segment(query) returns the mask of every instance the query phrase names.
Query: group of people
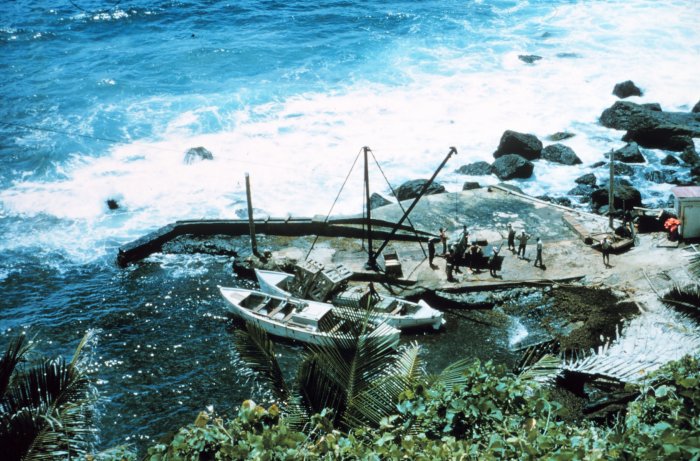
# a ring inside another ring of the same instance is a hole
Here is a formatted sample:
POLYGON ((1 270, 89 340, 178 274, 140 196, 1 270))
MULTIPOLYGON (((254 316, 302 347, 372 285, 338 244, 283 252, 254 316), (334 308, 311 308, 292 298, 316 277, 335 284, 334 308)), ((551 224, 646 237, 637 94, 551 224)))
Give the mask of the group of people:
MULTIPOLYGON (((518 239, 518 245, 517 254, 519 259, 526 259, 526 252, 527 244, 531 237, 532 236, 528 234, 523 230, 516 238, 516 232, 511 223, 508 223, 508 249, 515 253, 516 253, 515 244, 515 240, 518 239)), ((542 257, 543 244, 541 238, 537 236, 536 243, 536 256, 534 264, 535 267, 545 268, 542 257)))

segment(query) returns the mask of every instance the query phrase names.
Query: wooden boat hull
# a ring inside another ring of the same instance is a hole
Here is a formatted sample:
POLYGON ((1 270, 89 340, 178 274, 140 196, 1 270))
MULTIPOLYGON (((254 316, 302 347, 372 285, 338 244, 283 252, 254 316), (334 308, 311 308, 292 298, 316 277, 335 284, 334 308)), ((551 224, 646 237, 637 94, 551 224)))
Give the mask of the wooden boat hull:
MULTIPOLYGON (((390 303, 400 304, 413 311, 410 315, 394 313, 395 309, 390 312, 377 311, 376 316, 389 325, 400 330, 415 328, 431 327, 437 330, 445 324, 443 313, 433 308, 422 300, 416 303, 387 296, 383 299, 390 303)), ((292 296, 286 288, 294 276, 283 272, 262 270, 256 269, 255 274, 262 292, 277 296, 286 297, 292 296)), ((357 309, 357 299, 350 296, 344 298, 341 294, 332 298, 332 305, 337 309, 357 309)))
MULTIPOLYGON (((253 323, 268 333, 272 335, 314 345, 327 345, 335 339, 340 339, 346 336, 318 330, 318 329, 308 325, 305 326, 283 321, 279 319, 271 318, 265 314, 254 312, 242 305, 247 296, 260 295, 276 298, 280 303, 289 301, 288 299, 253 290, 219 286, 220 291, 227 303, 227 311, 247 322, 253 323)), ((381 325, 370 332, 367 336, 376 337, 389 337, 398 343, 399 331, 388 325, 381 325)), ((313 301, 304 301, 313 306, 326 306, 330 309, 330 305, 313 301)), ((291 300, 297 303, 298 300, 291 300)))

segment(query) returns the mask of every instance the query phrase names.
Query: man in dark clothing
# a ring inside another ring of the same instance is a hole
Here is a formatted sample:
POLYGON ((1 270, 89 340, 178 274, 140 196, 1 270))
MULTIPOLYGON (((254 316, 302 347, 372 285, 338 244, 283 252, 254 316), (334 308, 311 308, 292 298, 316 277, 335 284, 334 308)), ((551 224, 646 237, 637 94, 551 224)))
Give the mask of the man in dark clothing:
POLYGON ((442 242, 443 251, 443 255, 447 255, 447 237, 446 232, 443 228, 439 228, 439 233, 440 239, 442 242))
POLYGON ((481 249, 475 242, 471 246, 469 251, 470 253, 469 267, 472 272, 478 271, 478 265, 480 261, 481 257, 481 249))
POLYGON ((515 253, 515 235, 516 233, 511 224, 510 222, 508 225, 508 235, 507 239, 508 243, 508 249, 515 253))
POLYGON ((497 277, 498 259, 498 254, 500 250, 500 246, 497 248, 493 248, 492 256, 489 259, 488 263, 490 274, 493 277, 497 277))
POLYGON ((446 269, 447 281, 448 281, 452 282, 457 280, 453 278, 453 273, 455 254, 453 249, 450 249, 450 251, 445 258, 446 260, 446 269))
POLYGON ((435 242, 433 238, 429 238, 431 239, 428 239, 428 252, 429 264, 432 269, 434 265, 433 263, 436 251, 435 248, 435 242))

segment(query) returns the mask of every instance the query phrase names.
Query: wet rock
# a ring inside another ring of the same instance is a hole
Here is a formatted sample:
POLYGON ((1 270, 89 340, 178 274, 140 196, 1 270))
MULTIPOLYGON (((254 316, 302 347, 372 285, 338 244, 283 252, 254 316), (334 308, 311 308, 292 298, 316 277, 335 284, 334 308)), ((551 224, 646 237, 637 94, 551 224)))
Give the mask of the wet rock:
POLYGON ((700 101, 698 101, 694 106, 691 111, 691 113, 700 113, 700 101))
MULTIPOLYGON (((619 162, 614 162, 614 174, 616 175, 629 176, 633 176, 635 173, 635 168, 627 164, 619 162)), ((605 169, 609 169, 609 164, 605 164, 604 167, 605 169)))
POLYGON ((522 194, 524 193, 522 189, 514 185, 505 183, 499 183, 498 185, 503 188, 522 194))
POLYGON ((547 139, 551 141, 559 141, 571 138, 575 136, 575 134, 574 133, 566 132, 557 132, 553 134, 548 136, 547 139))
POLYGON ((649 170, 644 172, 644 178, 652 182, 659 184, 667 183, 668 184, 673 184, 677 179, 674 171, 669 169, 665 169, 661 170, 649 170))
POLYGON ((686 165, 695 165, 700 164, 700 157, 697 153, 694 148, 690 148, 685 150, 681 153, 680 158, 686 165))
POLYGON ((636 86, 632 80, 628 80, 615 85, 612 93, 616 96, 622 99, 632 96, 642 96, 642 90, 636 86))
POLYGON ((598 168, 607 164, 607 162, 603 161, 599 161, 590 165, 591 168, 598 168))
MULTIPOLYGON (((624 178, 620 177, 615 177, 613 182, 616 188, 617 187, 622 185, 623 186, 632 186, 632 183, 628 180, 624 178)), ((606 177, 601 183, 601 187, 608 187, 609 183, 609 178, 606 177)))
POLYGON ((655 111, 629 101, 617 101, 611 107, 604 110, 599 120, 603 126, 614 129, 632 131, 657 130, 663 130, 670 135, 684 135, 694 137, 700 137, 700 117, 695 113, 655 111))
POLYGON ((680 161, 675 157, 669 154, 663 159, 660 162, 661 165, 669 166, 674 165, 679 165, 680 161))
POLYGON ((540 158, 543 146, 541 141, 535 135, 521 133, 510 130, 506 130, 501 137, 498 148, 493 155, 495 159, 505 155, 514 154, 519 155, 527 160, 534 160, 540 158))
POLYGON ((196 236, 187 234, 176 237, 164 244, 161 252, 171 254, 205 254, 214 255, 237 256, 238 252, 231 237, 224 235, 196 236))
MULTIPOLYGON (((400 201, 412 199, 418 196, 422 190, 424 186, 428 181, 424 179, 409 180, 396 189, 396 198, 400 201)), ((446 192, 445 191, 445 187, 437 182, 432 182, 425 193, 425 195, 432 195, 446 192)))
POLYGON ((205 148, 200 146, 200 147, 189 148, 185 154, 184 161, 185 164, 191 164, 197 161, 204 160, 213 160, 213 155, 210 151, 205 148))
POLYGON ((656 129, 632 130, 627 132, 622 139, 625 141, 633 141, 646 148, 653 149, 659 149, 680 152, 686 149, 694 146, 692 138, 686 135, 675 134, 675 130, 671 130, 662 128, 656 129))
MULTIPOLYGON (((614 197, 613 196, 615 208, 619 210, 623 209, 630 210, 634 207, 642 205, 641 194, 637 189, 631 186, 619 185, 614 187, 613 191, 614 197)), ((597 209, 604 205, 608 205, 609 202, 608 197, 609 192, 608 187, 596 190, 591 195, 591 202, 594 209, 597 209)))
POLYGON ((657 111, 661 112, 663 110, 662 109, 659 103, 644 103, 646 104, 642 104, 642 106, 652 111, 657 111))
POLYGON ((509 154, 497 158, 493 164, 493 172, 499 179, 504 180, 519 178, 525 179, 531 177, 534 167, 533 163, 519 155, 509 154))
MULTIPOLYGON (((615 160, 626 163, 645 163, 646 160, 639 149, 639 144, 632 142, 619 149, 618 149, 613 152, 615 160)), ((605 158, 609 158, 610 154, 605 152, 605 158)))
POLYGON ((463 190, 470 190, 482 188, 478 182, 465 182, 463 185, 462 191, 463 190))
POLYGON ((570 199, 566 197, 551 197, 547 195, 542 195, 544 196, 537 196, 538 199, 551 203, 563 206, 570 207, 571 207, 572 203, 570 199))
POLYGON ((542 57, 537 55, 519 55, 518 58, 522 61, 528 64, 532 64, 536 62, 537 61, 542 59, 542 57))
POLYGON ((114 210, 119 209, 119 205, 117 201, 114 199, 109 199, 106 201, 107 207, 108 205, 109 210, 114 210))
POLYGON ((579 184, 568 192, 568 195, 577 196, 586 196, 590 197, 595 189, 592 185, 584 184, 579 184))
POLYGON ((573 181, 578 184, 593 186, 596 186, 597 182, 597 180, 596 176, 592 173, 588 173, 581 176, 573 181))
POLYGON ((580 58, 581 56, 580 54, 573 52, 561 52, 556 54, 556 56, 559 58, 580 58))
POLYGON ((377 208, 390 204, 391 202, 379 194, 377 193, 372 193, 370 197, 370 209, 374 209, 377 208))
POLYGON ((464 165, 458 168, 455 172, 460 174, 477 176, 484 175, 489 175, 493 172, 491 170, 491 166, 488 162, 482 161, 476 162, 464 165))
POLYGON ((582 162, 575 152, 570 147, 557 143, 545 147, 541 153, 542 158, 552 162, 568 165, 572 165, 581 164, 582 162))

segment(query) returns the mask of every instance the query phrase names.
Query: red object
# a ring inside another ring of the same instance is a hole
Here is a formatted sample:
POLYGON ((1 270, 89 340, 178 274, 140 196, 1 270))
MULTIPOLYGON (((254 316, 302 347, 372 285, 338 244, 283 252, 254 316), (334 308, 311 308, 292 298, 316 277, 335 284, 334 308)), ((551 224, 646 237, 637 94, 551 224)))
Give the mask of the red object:
POLYGON ((681 223, 677 218, 671 218, 667 219, 664 224, 664 228, 670 232, 671 233, 672 233, 676 232, 678 227, 681 223))

